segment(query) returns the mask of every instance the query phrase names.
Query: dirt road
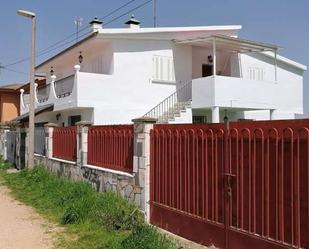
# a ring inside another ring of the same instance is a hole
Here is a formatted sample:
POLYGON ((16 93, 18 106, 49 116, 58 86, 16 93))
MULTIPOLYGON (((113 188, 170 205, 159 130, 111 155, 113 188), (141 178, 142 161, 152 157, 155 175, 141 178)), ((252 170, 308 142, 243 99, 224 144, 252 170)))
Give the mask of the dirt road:
POLYGON ((0 249, 46 249, 53 248, 53 238, 57 228, 41 217, 31 208, 13 199, 9 194, 9 190, 0 183, 0 249))

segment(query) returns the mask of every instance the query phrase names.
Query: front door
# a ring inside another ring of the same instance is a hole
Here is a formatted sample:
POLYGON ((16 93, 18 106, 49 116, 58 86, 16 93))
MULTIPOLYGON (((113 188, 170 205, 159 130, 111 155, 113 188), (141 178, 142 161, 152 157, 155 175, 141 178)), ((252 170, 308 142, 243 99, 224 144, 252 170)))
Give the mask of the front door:
POLYGON ((213 75, 213 65, 207 64, 203 64, 202 67, 202 77, 207 77, 213 75))

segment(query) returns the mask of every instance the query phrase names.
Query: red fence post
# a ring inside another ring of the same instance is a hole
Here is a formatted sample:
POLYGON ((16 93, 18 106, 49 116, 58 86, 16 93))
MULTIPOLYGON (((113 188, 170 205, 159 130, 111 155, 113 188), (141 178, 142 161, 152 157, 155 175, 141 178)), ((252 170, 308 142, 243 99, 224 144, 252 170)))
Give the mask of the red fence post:
POLYGON ((136 173, 138 178, 139 184, 142 189, 141 194, 141 201, 140 205, 141 209, 145 212, 145 219, 148 223, 150 220, 150 176, 150 133, 153 128, 153 124, 158 120, 153 118, 141 117, 142 118, 133 119, 132 121, 134 124, 134 154, 133 169, 133 173, 136 173))

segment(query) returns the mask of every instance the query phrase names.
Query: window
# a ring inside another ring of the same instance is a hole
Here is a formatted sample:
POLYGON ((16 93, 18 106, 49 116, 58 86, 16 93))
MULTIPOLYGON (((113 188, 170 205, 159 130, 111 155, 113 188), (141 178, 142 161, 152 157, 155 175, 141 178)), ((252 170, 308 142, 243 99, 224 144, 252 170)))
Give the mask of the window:
POLYGON ((207 77, 213 75, 213 65, 207 64, 203 64, 202 67, 202 77, 207 77))
POLYGON ((68 121, 68 126, 75 126, 77 122, 81 121, 81 117, 80 115, 76 115, 74 116, 69 116, 68 121))
POLYGON ((255 67, 251 67, 247 69, 247 78, 251 80, 264 81, 265 79, 265 70, 262 68, 255 67))
POLYGON ((200 124, 207 123, 207 116, 193 116, 193 124, 200 124))
POLYGON ((175 78, 174 65, 173 58, 168 56, 162 56, 157 55, 153 56, 153 74, 152 79, 153 81, 164 82, 168 82, 173 83, 175 82, 175 78))

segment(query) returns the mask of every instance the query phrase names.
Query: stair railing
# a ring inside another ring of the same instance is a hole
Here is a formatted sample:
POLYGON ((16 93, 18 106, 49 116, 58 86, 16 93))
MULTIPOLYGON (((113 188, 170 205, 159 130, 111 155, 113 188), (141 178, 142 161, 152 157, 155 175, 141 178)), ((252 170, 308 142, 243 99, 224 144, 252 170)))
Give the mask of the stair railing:
POLYGON ((181 107, 179 103, 184 103, 188 102, 192 100, 192 81, 186 83, 180 87, 173 93, 166 98, 161 102, 145 114, 144 117, 149 117, 158 119, 159 122, 166 122, 171 118, 173 118, 176 112, 180 112, 181 107))

